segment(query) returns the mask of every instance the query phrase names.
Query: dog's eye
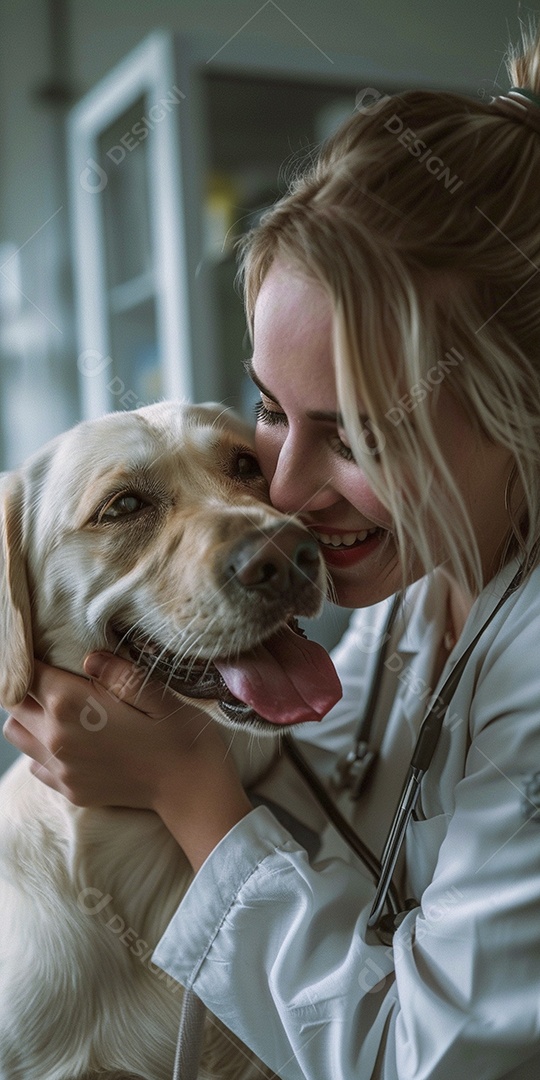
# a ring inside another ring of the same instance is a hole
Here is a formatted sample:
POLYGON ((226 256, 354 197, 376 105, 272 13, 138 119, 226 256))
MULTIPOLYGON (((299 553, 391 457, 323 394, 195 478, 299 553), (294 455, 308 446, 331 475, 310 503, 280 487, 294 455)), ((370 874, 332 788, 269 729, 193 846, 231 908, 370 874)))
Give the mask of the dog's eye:
POLYGON ((99 522, 114 520, 134 514, 139 510, 148 505, 144 500, 134 493, 128 492, 117 495, 104 506, 99 516, 99 522))
POLYGON ((258 461, 254 454, 246 451, 238 451, 234 463, 234 475, 242 480, 247 480, 257 478, 262 475, 258 461))

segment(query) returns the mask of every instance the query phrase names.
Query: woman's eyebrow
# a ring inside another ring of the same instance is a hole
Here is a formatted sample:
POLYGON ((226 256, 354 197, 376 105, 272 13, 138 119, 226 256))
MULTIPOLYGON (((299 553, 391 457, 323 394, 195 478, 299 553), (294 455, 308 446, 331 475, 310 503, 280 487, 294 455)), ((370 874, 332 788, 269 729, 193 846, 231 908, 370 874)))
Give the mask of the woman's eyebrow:
MULTIPOLYGON (((337 412, 322 410, 310 410, 306 412, 306 416, 310 419, 334 423, 339 426, 344 427, 343 420, 341 413, 337 412)), ((255 373, 251 359, 247 359, 243 363, 244 368, 250 378, 262 393, 277 405, 280 405, 279 401, 271 391, 266 388, 255 373)), ((359 414, 360 421, 363 425, 367 423, 370 418, 365 414, 359 414)))

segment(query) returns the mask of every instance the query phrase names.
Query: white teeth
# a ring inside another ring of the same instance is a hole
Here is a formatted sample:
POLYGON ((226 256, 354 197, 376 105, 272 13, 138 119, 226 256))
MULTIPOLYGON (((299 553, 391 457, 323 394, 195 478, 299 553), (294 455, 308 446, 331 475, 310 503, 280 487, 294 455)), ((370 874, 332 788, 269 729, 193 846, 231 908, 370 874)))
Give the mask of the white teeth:
POLYGON ((312 533, 317 540, 326 545, 336 547, 351 546, 358 542, 362 542, 370 535, 378 531, 378 527, 374 527, 367 530, 363 530, 359 532, 352 532, 340 535, 336 534, 328 534, 312 529, 312 533))

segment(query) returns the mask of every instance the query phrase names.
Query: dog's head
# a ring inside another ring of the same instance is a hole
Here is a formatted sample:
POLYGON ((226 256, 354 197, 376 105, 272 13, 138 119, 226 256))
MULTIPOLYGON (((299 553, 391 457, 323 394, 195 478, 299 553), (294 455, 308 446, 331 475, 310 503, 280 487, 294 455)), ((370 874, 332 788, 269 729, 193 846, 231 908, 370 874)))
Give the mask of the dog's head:
POLYGON ((221 701, 221 715, 233 723, 260 722, 264 694, 277 699, 263 714, 272 722, 309 718, 306 701, 321 712, 322 679, 317 674, 322 663, 328 688, 325 712, 340 693, 318 646, 303 643, 290 628, 294 615, 314 616, 319 610, 325 593, 325 573, 316 542, 295 519, 278 513, 270 506, 267 486, 258 466, 249 429, 231 413, 217 406, 191 406, 167 401, 132 412, 114 413, 80 425, 54 440, 19 470, 3 478, 2 551, 0 558, 0 700, 8 709, 24 698, 32 678, 33 655, 79 673, 86 653, 102 647, 132 656, 185 695, 221 701), (280 715, 280 693, 289 699, 280 715))

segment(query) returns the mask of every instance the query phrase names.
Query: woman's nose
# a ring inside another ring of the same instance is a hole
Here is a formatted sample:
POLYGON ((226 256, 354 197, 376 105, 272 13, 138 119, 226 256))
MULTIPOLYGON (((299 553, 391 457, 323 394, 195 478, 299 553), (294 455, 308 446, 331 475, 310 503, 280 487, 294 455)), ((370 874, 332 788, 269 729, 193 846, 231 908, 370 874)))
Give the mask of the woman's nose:
POLYGON ((334 489, 332 483, 332 477, 321 467, 321 463, 309 458, 305 453, 296 452, 284 444, 276 460, 274 471, 270 484, 270 497, 273 505, 283 513, 301 513, 321 510, 334 504, 340 497, 334 489))

